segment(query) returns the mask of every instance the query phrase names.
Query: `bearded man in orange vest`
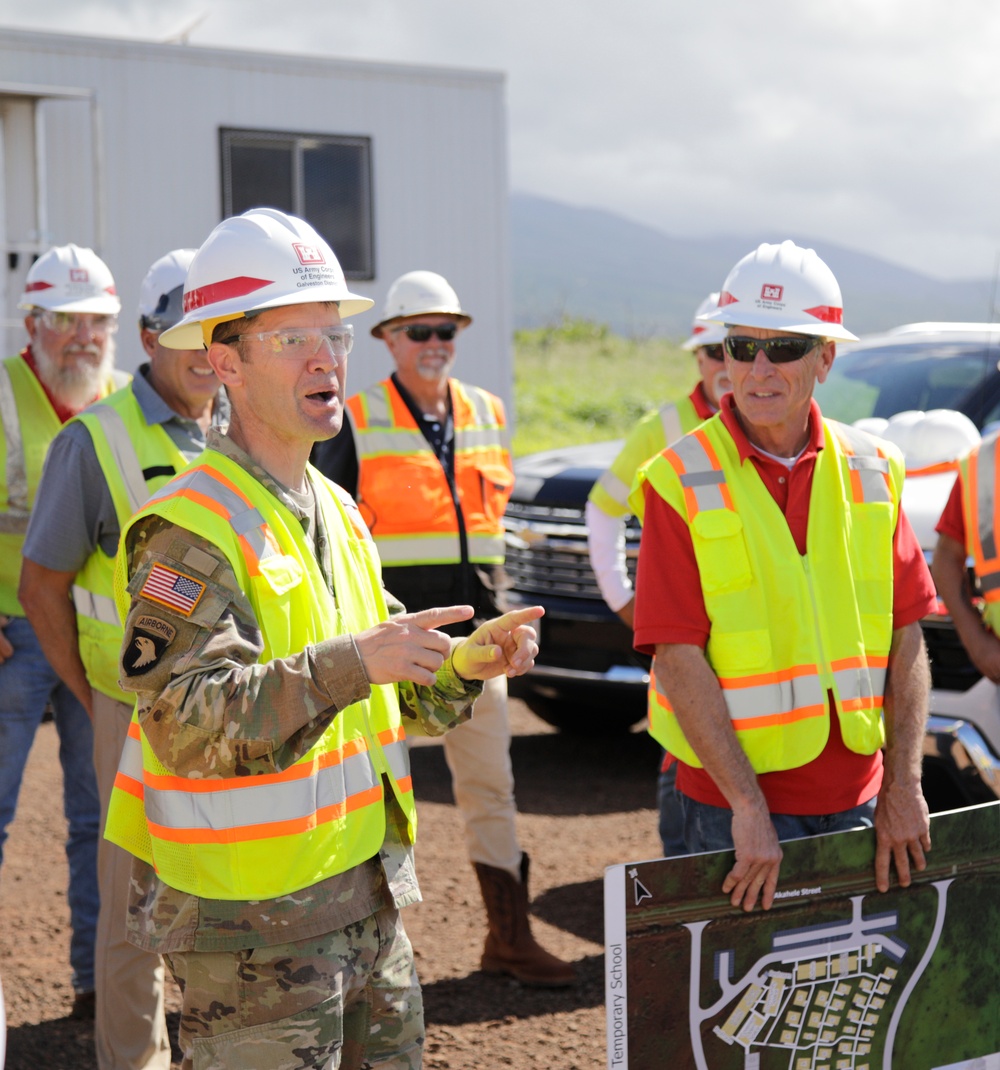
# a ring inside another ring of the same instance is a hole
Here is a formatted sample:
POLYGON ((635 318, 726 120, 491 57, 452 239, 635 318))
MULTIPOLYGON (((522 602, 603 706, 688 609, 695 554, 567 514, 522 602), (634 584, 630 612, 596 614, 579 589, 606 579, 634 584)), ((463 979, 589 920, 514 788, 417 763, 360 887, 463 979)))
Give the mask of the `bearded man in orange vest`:
MULTIPOLYGON (((348 399, 344 433, 317 446, 312 459, 319 469, 354 495, 378 547, 386 584, 412 610, 439 605, 444 598, 475 606, 477 622, 500 612, 505 584, 503 512, 514 483, 503 406, 496 396, 451 377, 457 335, 472 322, 447 280, 432 271, 406 272, 390 287, 382 317, 370 332, 385 342, 396 366, 391 377, 348 399)), ((576 969, 542 948, 532 935, 528 914, 528 858, 518 844, 505 677, 487 681, 471 720, 444 738, 444 751, 451 773, 455 798, 465 824, 467 849, 477 875, 487 913, 488 928, 481 964, 486 972, 508 974, 524 984, 555 987, 573 984, 576 969)), ((466 622, 444 630, 466 635, 475 622, 466 622)))

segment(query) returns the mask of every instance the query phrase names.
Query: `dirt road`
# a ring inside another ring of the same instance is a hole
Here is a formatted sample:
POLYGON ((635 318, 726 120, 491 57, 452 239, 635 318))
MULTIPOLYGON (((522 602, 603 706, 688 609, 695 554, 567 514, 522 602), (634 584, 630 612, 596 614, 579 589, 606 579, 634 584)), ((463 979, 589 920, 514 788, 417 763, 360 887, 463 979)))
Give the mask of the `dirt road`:
MULTIPOLYGON (((420 825, 416 859, 425 901, 404 913, 424 988, 427 1023, 425 1066, 429 1070, 474 1070, 497 1067, 591 1070, 604 1066, 602 873, 606 865, 658 855, 655 798, 657 748, 644 734, 598 739, 581 739, 554 733, 518 703, 512 703, 513 757, 520 815, 519 834, 532 859, 533 926, 546 946, 577 963, 581 980, 576 989, 560 992, 533 990, 483 974, 477 969, 485 925, 477 884, 463 849, 461 823, 451 797, 450 782, 440 744, 420 740, 411 754, 420 825)), ((6 1070, 94 1070, 92 1028, 67 1017, 72 1000, 68 966, 68 922, 61 787, 55 728, 47 723, 39 731, 0 873, 0 969, 8 1021, 6 1070)), ((176 1029, 177 993, 170 990, 171 1026, 176 1029)))

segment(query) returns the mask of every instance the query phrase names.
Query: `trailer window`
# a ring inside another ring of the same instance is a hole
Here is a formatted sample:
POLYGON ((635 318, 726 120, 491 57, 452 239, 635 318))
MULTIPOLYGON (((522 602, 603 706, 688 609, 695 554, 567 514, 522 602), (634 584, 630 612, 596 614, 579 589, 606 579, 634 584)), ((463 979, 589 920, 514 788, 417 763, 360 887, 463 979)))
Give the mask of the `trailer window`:
POLYGON ((255 207, 274 207, 306 219, 328 240, 348 278, 365 280, 375 278, 371 181, 371 139, 366 137, 303 134, 224 128, 220 130, 223 218, 239 214, 255 207))

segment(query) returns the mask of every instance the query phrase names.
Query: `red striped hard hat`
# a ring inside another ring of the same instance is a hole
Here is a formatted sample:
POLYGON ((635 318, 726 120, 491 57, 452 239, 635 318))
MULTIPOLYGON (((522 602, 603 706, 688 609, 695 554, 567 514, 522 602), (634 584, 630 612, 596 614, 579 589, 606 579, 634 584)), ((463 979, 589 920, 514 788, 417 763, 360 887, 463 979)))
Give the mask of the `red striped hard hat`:
POLYGON ((18 304, 18 308, 29 310, 34 308, 58 311, 112 315, 120 312, 121 304, 110 269, 92 249, 71 244, 51 248, 32 265, 26 276, 25 290, 18 304))
POLYGON ((184 317, 158 337, 165 347, 180 349, 205 349, 215 325, 253 311, 312 302, 337 302, 342 319, 366 310, 375 302, 348 290, 343 270, 329 245, 308 222, 272 208, 255 208, 239 216, 228 218, 219 223, 199 249, 189 267, 184 292, 184 317))
POLYGON ((813 249, 805 249, 787 240, 779 245, 763 243, 737 263, 727 277, 721 291, 717 310, 699 318, 706 322, 724 323, 730 327, 753 327, 778 330, 835 340, 856 341, 858 337, 842 326, 843 304, 840 288, 831 270, 813 249))

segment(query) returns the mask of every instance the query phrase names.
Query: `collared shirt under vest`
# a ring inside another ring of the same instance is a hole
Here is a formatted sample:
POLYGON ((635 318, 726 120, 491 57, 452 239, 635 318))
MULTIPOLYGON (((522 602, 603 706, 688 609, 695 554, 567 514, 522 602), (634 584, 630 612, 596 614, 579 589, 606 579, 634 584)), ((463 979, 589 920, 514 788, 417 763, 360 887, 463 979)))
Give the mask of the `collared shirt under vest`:
POLYGON ((464 560, 487 564, 501 564, 504 557, 503 512, 513 487, 513 472, 506 440, 506 425, 502 401, 485 390, 449 379, 454 427, 454 478, 452 483, 391 378, 348 399, 359 467, 357 502, 378 546, 381 561, 387 566, 460 563, 464 560), (468 551, 463 555, 463 539, 468 551))
MULTIPOLYGON (((643 470, 632 503, 641 516, 645 481, 688 523, 711 629, 705 656, 718 677, 736 736, 757 773, 802 767, 822 752, 829 734, 827 694, 833 694, 845 746, 859 754, 874 754, 884 740, 881 711, 892 631, 893 541, 903 480, 903 462, 897 450, 853 428, 823 420, 824 448, 818 452, 810 497, 807 554, 800 556, 779 508, 751 464, 742 464, 737 447, 721 419, 715 417, 656 458, 643 470)), ((680 729, 666 696, 658 690, 660 714, 651 730, 667 748, 690 766, 701 765, 680 729)))
MULTIPOLYGON (((0 438, 0 614, 24 617, 24 612, 17 598, 23 543, 48 447, 63 426, 40 382, 25 359, 25 352, 0 362, 0 422, 4 431, 0 438)), ((113 372, 102 385, 99 396, 104 397, 127 382, 130 377, 124 373, 113 372)))

